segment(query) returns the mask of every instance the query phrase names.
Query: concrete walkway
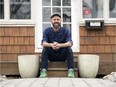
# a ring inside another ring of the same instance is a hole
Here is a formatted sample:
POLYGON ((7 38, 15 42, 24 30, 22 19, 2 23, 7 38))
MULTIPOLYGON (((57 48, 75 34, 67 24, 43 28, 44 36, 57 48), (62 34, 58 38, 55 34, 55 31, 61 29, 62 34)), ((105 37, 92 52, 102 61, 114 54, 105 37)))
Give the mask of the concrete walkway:
POLYGON ((98 79, 92 78, 94 79, 90 78, 92 79, 82 78, 24 78, 26 79, 22 78, 24 79, 14 79, 0 82, 0 87, 116 87, 116 83, 113 82, 108 80, 98 79))

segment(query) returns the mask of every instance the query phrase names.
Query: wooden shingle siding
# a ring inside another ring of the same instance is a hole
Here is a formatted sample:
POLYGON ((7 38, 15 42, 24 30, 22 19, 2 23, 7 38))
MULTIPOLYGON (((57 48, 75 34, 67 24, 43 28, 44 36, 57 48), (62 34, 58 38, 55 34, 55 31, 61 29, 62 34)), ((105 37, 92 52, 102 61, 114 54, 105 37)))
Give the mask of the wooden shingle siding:
MULTIPOLYGON (((0 27, 0 69, 0 73, 5 74, 19 74, 18 71, 18 67, 16 62, 17 62, 18 55, 33 54, 39 55, 37 54, 39 53, 35 53, 35 31, 34 27, 28 27, 30 26, 24 27, 20 27, 16 26, 18 27, 0 27), (8 71, 11 70, 10 72, 8 71), (4 61, 4 65, 3 63, 4 61), (2 69, 2 73, 1 71, 2 69)), ((76 54, 96 54, 100 56, 100 65, 99 74, 108 74, 112 72, 112 71, 116 71, 116 26, 105 26, 103 30, 87 30, 84 26, 80 26, 79 33, 80 31, 80 52, 78 53, 73 53, 76 54)))
POLYGON ((108 74, 112 72, 116 71, 116 26, 105 26, 103 30, 87 30, 85 27, 81 26, 80 29, 80 54, 86 54, 84 53, 91 54, 96 54, 100 56, 100 65, 99 74, 108 74))
POLYGON ((17 63, 18 59, 18 55, 29 54, 35 54, 35 46, 34 48, 35 42, 35 34, 34 27, 0 27, 0 73, 5 74, 19 74, 17 63))

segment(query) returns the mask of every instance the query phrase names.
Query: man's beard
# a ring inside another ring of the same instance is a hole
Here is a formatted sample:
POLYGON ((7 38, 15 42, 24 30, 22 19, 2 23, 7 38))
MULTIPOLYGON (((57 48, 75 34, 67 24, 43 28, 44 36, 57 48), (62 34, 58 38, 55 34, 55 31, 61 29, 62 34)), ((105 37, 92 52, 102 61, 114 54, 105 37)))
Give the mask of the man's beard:
POLYGON ((60 23, 53 23, 53 25, 54 29, 58 29, 60 27, 60 23))

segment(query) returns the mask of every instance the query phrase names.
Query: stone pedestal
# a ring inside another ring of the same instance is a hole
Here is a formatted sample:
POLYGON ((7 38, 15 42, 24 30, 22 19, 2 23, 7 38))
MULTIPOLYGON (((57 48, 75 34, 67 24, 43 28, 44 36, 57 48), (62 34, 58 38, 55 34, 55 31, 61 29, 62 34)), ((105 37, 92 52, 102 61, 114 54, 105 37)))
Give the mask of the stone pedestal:
POLYGON ((38 75, 39 65, 39 57, 36 55, 21 55, 19 56, 18 57, 18 62, 19 72, 22 78, 33 78, 37 76, 38 75))
POLYGON ((99 65, 99 56, 97 55, 86 54, 82 54, 78 56, 78 61, 79 75, 83 78, 92 78, 96 77, 97 73, 98 73, 99 65))

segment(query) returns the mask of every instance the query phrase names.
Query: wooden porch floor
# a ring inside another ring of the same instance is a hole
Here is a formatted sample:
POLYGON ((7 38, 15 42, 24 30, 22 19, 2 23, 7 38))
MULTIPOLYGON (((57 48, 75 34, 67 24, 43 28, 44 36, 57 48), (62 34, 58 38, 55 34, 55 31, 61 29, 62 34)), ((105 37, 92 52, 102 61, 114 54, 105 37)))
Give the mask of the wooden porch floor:
POLYGON ((90 78, 92 79, 82 78, 24 78, 26 79, 22 78, 24 79, 14 79, 1 82, 0 83, 0 87, 116 87, 116 83, 112 82, 108 80, 105 80, 93 78, 94 79, 90 78))

